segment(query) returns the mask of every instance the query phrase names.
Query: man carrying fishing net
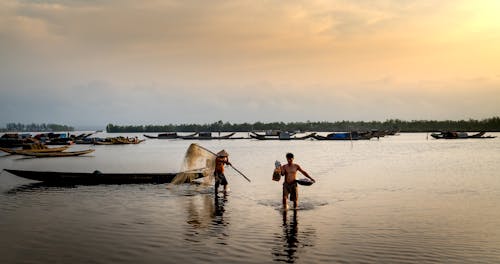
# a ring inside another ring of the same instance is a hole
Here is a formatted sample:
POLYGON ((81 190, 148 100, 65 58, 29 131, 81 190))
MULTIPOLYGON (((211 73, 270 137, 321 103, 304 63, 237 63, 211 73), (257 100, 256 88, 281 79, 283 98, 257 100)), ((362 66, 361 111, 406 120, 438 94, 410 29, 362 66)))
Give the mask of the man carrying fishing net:
POLYGON ((227 189, 228 182, 224 174, 224 165, 232 165, 229 161, 228 156, 229 156, 227 152, 225 150, 221 150, 221 151, 217 153, 217 156, 215 160, 215 168, 214 172, 215 184, 214 188, 215 190, 215 195, 217 195, 218 191, 220 185, 222 185, 224 189, 224 194, 226 193, 227 189))

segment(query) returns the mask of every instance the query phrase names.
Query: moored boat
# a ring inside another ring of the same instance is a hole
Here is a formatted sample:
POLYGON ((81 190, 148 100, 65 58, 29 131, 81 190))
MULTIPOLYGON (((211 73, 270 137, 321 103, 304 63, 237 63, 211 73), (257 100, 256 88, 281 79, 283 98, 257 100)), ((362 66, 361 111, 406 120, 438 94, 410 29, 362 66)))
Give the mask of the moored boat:
POLYGON ((351 131, 353 132, 337 132, 331 133, 325 136, 318 135, 314 135, 314 139, 319 140, 369 140, 373 137, 374 137, 372 133, 368 132, 364 133, 362 133, 355 131, 351 131))
MULTIPOLYGON (((98 171, 90 172, 66 172, 44 171, 18 170, 5 169, 4 170, 14 175, 25 178, 51 184, 80 184, 84 185, 105 184, 128 184, 151 183, 171 183, 177 174, 175 173, 106 173, 98 171)), ((192 174, 195 179, 203 177, 202 173, 197 172, 192 174)), ((190 180, 186 180, 187 183, 190 180)))
POLYGON ((0 138, 0 147, 12 148, 24 146, 22 145, 37 142, 31 136, 31 134, 27 134, 9 133, 4 133, 0 138))
POLYGON ((189 135, 183 136, 180 135, 176 132, 169 132, 165 133, 161 133, 156 136, 146 135, 148 134, 143 134, 144 137, 151 139, 173 139, 185 137, 193 137, 197 135, 198 134, 197 132, 189 135))
POLYGON ((496 136, 485 136, 483 135, 487 132, 483 131, 472 135, 470 135, 466 132, 446 131, 438 133, 432 133, 431 136, 436 139, 463 139, 474 138, 479 139, 496 138, 496 136))
POLYGON ((278 134, 274 135, 266 135, 260 134, 253 132, 251 132, 250 137, 254 139, 261 140, 303 140, 311 138, 313 138, 316 134, 315 132, 302 136, 293 136, 291 135, 295 135, 295 133, 283 132, 279 132, 278 134))
POLYGON ((24 149, 20 150, 5 148, 0 147, 0 150, 10 154, 14 154, 23 155, 23 153, 48 153, 61 152, 69 148, 71 146, 66 145, 66 146, 50 148, 30 149, 24 149))
POLYGON ((22 151, 14 151, 10 154, 29 156, 34 157, 63 157, 78 156, 88 154, 94 151, 94 149, 86 149, 88 150, 75 151, 71 151, 65 152, 67 151, 53 152, 40 152, 26 151, 28 150, 22 151))
POLYGON ((237 132, 233 132, 229 134, 221 136, 214 136, 213 137, 212 132, 201 132, 196 136, 180 136, 179 138, 185 139, 188 140, 215 140, 234 139, 245 139, 242 137, 233 137, 236 133, 237 132))
POLYGON ((94 145, 115 145, 134 144, 138 144, 145 141, 145 139, 138 139, 136 136, 135 138, 123 137, 119 136, 119 137, 108 138, 94 142, 94 145))

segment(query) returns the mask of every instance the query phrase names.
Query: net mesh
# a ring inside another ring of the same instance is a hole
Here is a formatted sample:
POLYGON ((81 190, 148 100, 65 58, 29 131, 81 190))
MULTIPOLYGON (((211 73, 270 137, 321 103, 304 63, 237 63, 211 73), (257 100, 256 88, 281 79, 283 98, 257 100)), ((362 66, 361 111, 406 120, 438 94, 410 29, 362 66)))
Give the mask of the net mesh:
POLYGON ((183 183, 190 182, 196 179, 199 173, 203 173, 203 184, 210 184, 213 179, 213 174, 215 167, 215 160, 216 156, 209 151, 198 145, 193 143, 189 147, 186 152, 180 171, 172 181, 172 184, 179 184, 183 183))

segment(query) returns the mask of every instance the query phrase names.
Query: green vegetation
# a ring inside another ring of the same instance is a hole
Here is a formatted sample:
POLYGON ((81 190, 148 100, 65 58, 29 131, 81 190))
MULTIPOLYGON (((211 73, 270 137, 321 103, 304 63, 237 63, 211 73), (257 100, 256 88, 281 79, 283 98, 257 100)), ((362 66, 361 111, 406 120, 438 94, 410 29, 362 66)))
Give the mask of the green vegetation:
POLYGON ((5 128, 0 128, 0 132, 52 132, 73 131, 74 131, 74 128, 69 126, 56 124, 36 124, 34 123, 30 124, 12 123, 8 123, 5 128))
POLYGON ((106 132, 220 132, 242 132, 272 130, 301 131, 316 131, 320 132, 339 131, 366 131, 374 129, 379 130, 399 130, 402 132, 418 132, 451 131, 479 131, 500 132, 500 116, 481 120, 472 120, 474 119, 456 121, 448 120, 444 121, 424 120, 419 120, 405 121, 397 119, 390 119, 383 122, 377 121, 371 121, 367 122, 363 121, 309 122, 289 122, 291 123, 277 122, 267 123, 257 122, 252 124, 246 123, 236 124, 220 121, 209 124, 200 125, 196 124, 167 125, 123 126, 108 124, 106 128, 106 132))

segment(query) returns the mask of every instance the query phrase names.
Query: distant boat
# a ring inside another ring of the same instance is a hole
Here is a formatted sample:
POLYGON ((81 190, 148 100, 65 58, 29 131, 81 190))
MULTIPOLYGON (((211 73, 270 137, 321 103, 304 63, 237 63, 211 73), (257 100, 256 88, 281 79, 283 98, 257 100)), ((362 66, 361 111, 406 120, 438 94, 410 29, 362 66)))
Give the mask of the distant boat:
POLYGON ((56 152, 35 152, 26 150, 14 151, 10 154, 17 155, 21 155, 35 157, 63 157, 78 156, 88 154, 94 151, 94 149, 88 149, 86 150, 78 151, 64 152, 66 151, 56 152))
POLYGON ((465 132, 445 131, 444 132, 436 133, 432 133, 431 136, 436 139, 461 139, 476 138, 483 139, 492 138, 496 138, 496 136, 484 136, 485 132, 484 131, 471 135, 470 135, 466 132, 465 132))
POLYGON ((94 145, 115 145, 134 144, 138 144, 145 141, 145 139, 140 139, 140 141, 137 137, 133 138, 123 137, 119 137, 107 138, 102 140, 96 141, 95 140, 94 145))
POLYGON ((189 135, 183 136, 178 135, 178 133, 176 132, 169 132, 165 133, 161 133, 156 136, 153 136, 144 134, 143 136, 150 139, 174 139, 184 137, 192 137, 197 135, 198 134, 197 132, 189 135))
POLYGON ((4 133, 0 138, 0 147, 12 148, 16 147, 20 147, 24 145, 24 144, 28 144, 36 141, 31 137, 31 134, 27 134, 9 133, 4 133))
POLYGON ((229 134, 222 136, 214 136, 213 137, 212 132, 199 132, 198 135, 192 136, 182 136, 178 137, 187 140, 215 140, 234 139, 244 139, 244 137, 233 137, 236 133, 237 132, 233 132, 229 134))
POLYGON ((61 152, 69 148, 69 146, 63 146, 61 147, 49 148, 31 149, 27 149, 17 150, 13 149, 5 148, 0 147, 0 150, 10 154, 14 154, 23 155, 23 153, 48 153, 61 152))
POLYGON ((261 140, 303 140, 307 139, 312 138, 317 134, 315 132, 308 134, 304 136, 291 136, 295 134, 296 133, 282 132, 281 132, 276 135, 266 135, 260 134, 253 132, 251 132, 250 137, 254 139, 261 140))
POLYGON ((373 133, 370 132, 362 133, 355 131, 351 131, 353 132, 337 132, 331 133, 325 136, 317 135, 314 136, 314 139, 319 140, 369 140, 374 137, 373 133))

